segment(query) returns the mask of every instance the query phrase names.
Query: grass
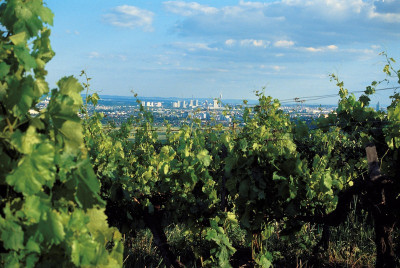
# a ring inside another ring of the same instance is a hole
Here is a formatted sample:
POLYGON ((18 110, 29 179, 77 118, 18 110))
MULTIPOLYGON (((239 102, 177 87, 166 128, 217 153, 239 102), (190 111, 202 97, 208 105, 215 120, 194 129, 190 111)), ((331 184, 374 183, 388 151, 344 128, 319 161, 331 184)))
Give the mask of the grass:
POLYGON ((372 219, 369 216, 368 212, 362 210, 357 207, 357 199, 355 198, 351 205, 351 210, 346 221, 338 227, 332 229, 331 236, 332 241, 329 250, 330 250, 328 255, 330 263, 339 263, 343 265, 342 267, 374 267, 375 259, 376 255, 375 251, 376 249, 374 240, 375 234, 373 227, 372 219))
MULTIPOLYGON (((315 253, 314 248, 321 236, 322 230, 318 225, 307 224, 295 235, 283 237, 276 233, 263 243, 265 248, 274 255, 274 267, 375 267, 375 250, 373 226, 366 212, 353 207, 352 211, 345 222, 336 228, 332 228, 328 251, 320 250, 315 253)), ((178 225, 166 227, 166 233, 171 248, 183 263, 188 267, 202 267, 202 260, 206 259, 210 248, 209 242, 186 235, 183 226, 178 225)), ((143 230, 127 243, 126 258, 124 263, 125 267, 165 267, 153 243, 150 231, 143 230)), ((234 247, 238 249, 231 261, 234 267, 256 267, 251 259, 251 248, 244 231, 238 226, 228 229, 228 235, 234 247)), ((395 232, 395 242, 400 240, 399 232, 395 232)))

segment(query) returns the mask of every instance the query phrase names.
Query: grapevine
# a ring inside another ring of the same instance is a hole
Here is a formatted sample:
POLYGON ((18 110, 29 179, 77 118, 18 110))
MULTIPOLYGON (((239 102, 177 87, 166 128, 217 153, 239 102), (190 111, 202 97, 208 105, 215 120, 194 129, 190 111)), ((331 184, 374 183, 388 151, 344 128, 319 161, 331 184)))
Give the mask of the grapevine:
POLYGON ((329 247, 329 229, 345 222, 350 210, 349 203, 357 196, 358 204, 374 221, 377 267, 391 267, 397 264, 393 234, 399 219, 400 96, 395 90, 386 111, 377 111, 370 107, 371 97, 381 83, 400 82, 400 71, 396 69, 394 59, 383 53, 386 63, 383 70, 387 77, 384 81, 373 81, 359 98, 350 93, 335 74, 330 77, 338 87, 339 95, 338 108, 330 114, 307 123, 299 119, 294 120, 282 111, 279 101, 256 91, 258 102, 254 108, 243 103, 243 120, 238 128, 236 118, 231 129, 214 123, 204 125, 200 120, 192 119, 185 121, 175 133, 166 121, 166 138, 162 142, 158 137, 152 114, 138 100, 139 112, 117 127, 111 122, 105 124, 104 115, 95 110, 100 96, 90 92, 90 79, 84 71, 80 75, 85 79, 82 84, 72 76, 59 79, 56 89, 50 90, 46 81, 46 64, 55 55, 49 43, 53 14, 40 0, 2 0, 0 4, 0 214, 0 243, 1 265, 6 267, 65 266, 98 266, 119 267, 127 264, 130 242, 143 229, 149 229, 165 266, 182 267, 186 264, 208 267, 232 267, 243 247, 250 250, 249 264, 270 267, 283 257, 267 247, 269 239, 289 240, 315 227, 322 227, 323 232, 315 232, 313 255, 329 247), (180 226, 183 235, 191 244, 191 260, 181 260, 177 253, 179 249, 171 247, 165 230, 171 226, 180 226), (232 230, 245 233, 244 242, 238 247, 232 237, 232 230), (39 110, 37 104, 46 98, 48 106, 39 110), (83 102, 81 94, 85 89, 86 95, 83 102))
POLYGON ((108 226, 104 212, 104 201, 99 197, 100 184, 93 171, 84 146, 81 121, 78 115, 82 104, 80 93, 83 88, 74 77, 64 77, 57 84, 59 89, 53 89, 50 94, 46 78, 45 64, 55 55, 50 44, 50 31, 47 27, 53 24, 53 13, 39 0, 26 1, 16 0, 0 2, 0 97, 0 190, 1 200, 0 233, 1 265, 5 267, 68 266, 121 266, 123 246, 120 242, 121 237, 118 231, 108 226), (46 97, 50 98, 46 109, 36 109, 36 104, 46 97))

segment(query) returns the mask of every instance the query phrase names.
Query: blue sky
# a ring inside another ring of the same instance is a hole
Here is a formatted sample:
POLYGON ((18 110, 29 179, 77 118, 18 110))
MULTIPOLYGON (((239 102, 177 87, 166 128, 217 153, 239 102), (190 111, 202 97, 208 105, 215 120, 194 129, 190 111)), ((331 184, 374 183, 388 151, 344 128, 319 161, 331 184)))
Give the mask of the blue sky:
MULTIPOLYGON (((254 99, 254 91, 265 87, 265 93, 279 99, 336 93, 337 89, 329 77, 330 72, 339 75, 349 90, 362 90, 374 80, 383 79, 384 58, 378 55, 382 50, 400 61, 400 0, 281 0, 259 1, 175 1, 67 0, 44 0, 56 15, 52 31, 52 45, 57 55, 48 65, 48 80, 51 86, 64 75, 77 75, 84 69, 92 79, 92 88, 101 94, 130 96, 132 90, 145 97, 217 97, 222 94, 223 98, 254 99)), ((391 91, 378 93, 376 101, 384 102, 391 91)), ((335 103, 335 99, 325 99, 320 103, 335 103)))

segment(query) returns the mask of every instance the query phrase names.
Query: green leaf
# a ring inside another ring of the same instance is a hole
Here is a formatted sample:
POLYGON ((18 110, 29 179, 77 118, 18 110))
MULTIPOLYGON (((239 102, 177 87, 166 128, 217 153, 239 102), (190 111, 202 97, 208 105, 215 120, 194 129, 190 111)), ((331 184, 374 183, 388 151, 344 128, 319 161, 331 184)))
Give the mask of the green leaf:
POLYGON ((6 95, 8 87, 6 83, 2 83, 0 80, 0 100, 2 100, 5 95, 6 95))
POLYGON ((2 79, 8 74, 10 70, 10 66, 6 63, 4 62, 0 62, 0 79, 2 79))
POLYGON ((83 89, 82 85, 79 83, 77 79, 72 76, 68 76, 70 77, 65 77, 58 81, 57 84, 60 89, 60 93, 61 95, 65 95, 70 97, 73 99, 73 103, 71 103, 75 109, 74 108, 74 112, 78 112, 80 107, 83 103, 80 93, 83 89))
POLYGON ((25 248, 28 252, 33 252, 38 253, 42 252, 40 250, 40 246, 37 242, 36 243, 32 237, 28 240, 28 241, 25 248))
POLYGON ((25 70, 27 70, 28 71, 37 66, 35 58, 30 55, 29 50, 24 47, 15 47, 14 50, 14 52, 17 57, 20 64, 24 66, 25 70))
POLYGON ((11 268, 19 268, 20 266, 20 258, 17 253, 18 252, 12 251, 9 254, 5 255, 4 267, 11 268))
POLYGON ((71 229, 82 230, 86 229, 87 225, 88 221, 89 223, 89 218, 82 209, 75 209, 73 213, 72 213, 67 226, 66 229, 71 229))
POLYGON ((80 123, 81 122, 68 121, 64 121, 59 129, 60 133, 64 136, 64 140, 66 148, 68 151, 70 149, 75 150, 79 149, 82 146, 83 142, 83 138, 82 127, 80 123))
POLYGON ((383 70, 383 72, 389 75, 391 75, 390 69, 390 65, 389 64, 385 65, 385 66, 383 70))
POLYGON ((196 157, 197 157, 197 158, 203 165, 207 167, 208 166, 210 165, 211 161, 211 157, 208 153, 208 151, 204 149, 205 150, 202 150, 198 153, 196 157))
POLYGON ((26 199, 23 209, 24 213, 31 223, 38 223, 41 219, 42 215, 43 215, 49 211, 51 207, 50 199, 45 199, 38 196, 27 196, 26 199))
POLYGON ((38 10, 40 13, 41 8, 45 8, 40 1, 30 1, 23 4, 19 3, 17 7, 9 7, 14 11, 14 15, 17 19, 12 28, 13 28, 14 32, 22 32, 24 31, 28 33, 30 37, 34 37, 43 26, 43 24, 39 17, 38 10))
MULTIPOLYGON (((91 234, 95 237, 101 234, 102 236, 107 237, 111 239, 113 235, 113 230, 109 228, 107 221, 107 217, 105 214, 105 209, 103 208, 101 209, 97 208, 87 209, 87 215, 89 216, 90 220, 87 226, 91 234)), ((108 242, 106 241, 100 241, 103 242, 108 242)))
POLYGON ((274 172, 273 175, 273 181, 285 181, 286 179, 286 178, 277 174, 277 172, 274 172))
POLYGON ((35 97, 39 98, 43 96, 45 94, 49 92, 48 84, 47 83, 44 79, 40 78, 39 78, 35 80, 34 85, 34 91, 35 97))
POLYGON ((65 235, 64 226, 61 215, 56 211, 54 210, 50 210, 43 216, 39 224, 39 229, 40 231, 43 235, 46 242, 50 244, 60 244, 64 239, 65 235))
POLYGON ((72 77, 65 77, 58 82, 60 89, 59 91, 53 90, 51 99, 48 107, 57 135, 61 133, 67 152, 78 152, 83 144, 83 138, 81 122, 80 118, 78 117, 78 113, 83 103, 80 93, 83 88, 76 79, 72 77))
POLYGON ((40 17, 44 23, 46 23, 50 25, 53 25, 53 19, 54 15, 50 9, 41 5, 38 4, 35 8, 35 10, 38 16, 40 16, 40 17))
POLYGON ((93 266, 93 264, 98 256, 97 252, 96 251, 97 246, 95 242, 89 237, 85 237, 88 239, 82 240, 84 239, 80 240, 79 239, 73 240, 71 247, 71 259, 74 265, 79 266, 77 267, 86 266, 93 266))
POLYGON ((245 179, 247 180, 243 180, 240 182, 239 189, 239 193, 242 198, 246 198, 248 196, 249 190, 249 180, 245 179))
POLYGON ((13 44, 19 46, 17 45, 24 44, 26 42, 27 36, 26 32, 21 32, 17 34, 15 34, 13 35, 9 37, 9 38, 13 44))
POLYGON ((169 168, 169 166, 166 162, 163 166, 163 174, 166 175, 168 174, 169 168))
POLYGON ((76 175, 78 176, 77 181, 77 190, 75 198, 77 202, 81 207, 85 208, 90 208, 98 204, 104 204, 104 201, 100 198, 99 194, 100 188, 100 183, 96 176, 90 163, 88 159, 81 162, 77 167, 76 175))
POLYGON ((24 233, 21 227, 18 223, 14 221, 9 219, 5 219, 1 217, 0 220, 0 225, 1 241, 3 242, 3 246, 5 249, 16 250, 23 249, 24 247, 23 243, 24 239, 24 233))
POLYGON ((32 268, 37 267, 37 263, 39 259, 39 258, 38 254, 29 254, 26 258, 26 266, 24 267, 28 268, 32 268))
POLYGON ((41 140, 37 134, 36 135, 36 130, 33 126, 29 126, 26 132, 24 133, 23 133, 18 129, 12 134, 11 139, 11 144, 20 152, 24 154, 30 154, 34 150, 35 146, 41 142, 41 140))
POLYGON ((96 106, 100 98, 98 94, 97 93, 93 93, 91 97, 91 102, 92 102, 94 106, 96 106))
POLYGON ((240 150, 245 151, 247 150, 248 143, 247 142, 245 139, 243 139, 239 141, 239 146, 240 150))
POLYGON ((12 77, 7 81, 8 87, 7 91, 8 95, 8 99, 5 104, 11 109, 14 115, 18 117, 25 116, 32 107, 35 98, 33 91, 33 79, 31 75, 29 75, 20 80, 16 77, 12 77))
POLYGON ((55 180, 54 147, 48 143, 43 143, 36 146, 35 147, 30 155, 26 155, 19 161, 18 165, 11 174, 6 177, 6 180, 9 185, 13 186, 16 191, 28 195, 36 194, 41 190, 43 185, 51 186, 55 180))
POLYGON ((324 191, 328 191, 331 190, 332 186, 332 179, 330 175, 331 174, 325 174, 325 176, 323 176, 321 180, 322 184, 322 187, 324 191))
POLYGON ((260 267, 267 268, 272 267, 272 261, 271 263, 272 258, 271 254, 269 254, 270 256, 263 255, 258 258, 255 260, 258 265, 260 265, 260 267))

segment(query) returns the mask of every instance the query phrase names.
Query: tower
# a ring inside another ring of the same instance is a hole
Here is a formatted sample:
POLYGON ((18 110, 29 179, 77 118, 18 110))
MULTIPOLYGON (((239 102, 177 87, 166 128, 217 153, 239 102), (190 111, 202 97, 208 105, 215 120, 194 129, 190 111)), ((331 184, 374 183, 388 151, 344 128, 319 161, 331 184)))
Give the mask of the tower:
POLYGON ((219 100, 215 99, 213 101, 213 107, 214 109, 218 108, 218 101, 219 100))

